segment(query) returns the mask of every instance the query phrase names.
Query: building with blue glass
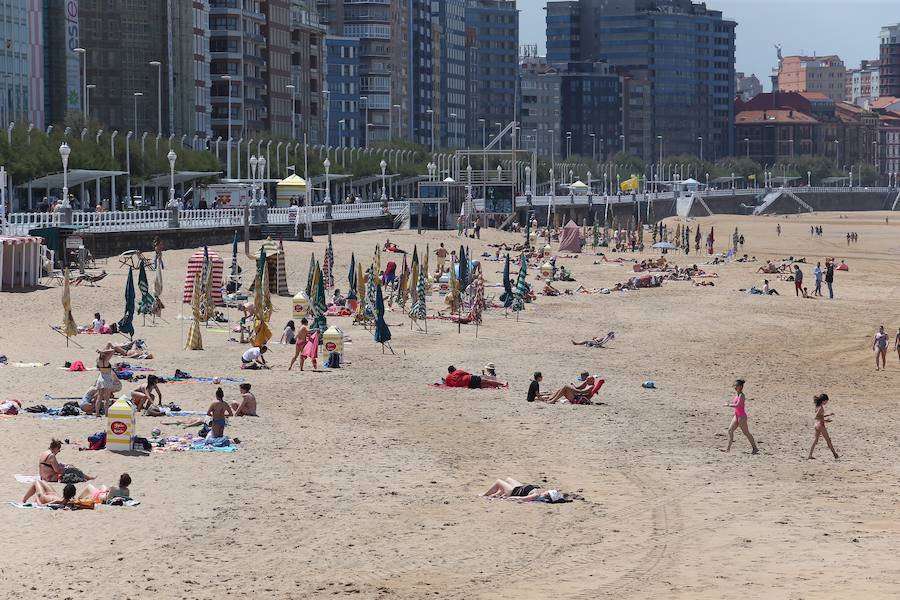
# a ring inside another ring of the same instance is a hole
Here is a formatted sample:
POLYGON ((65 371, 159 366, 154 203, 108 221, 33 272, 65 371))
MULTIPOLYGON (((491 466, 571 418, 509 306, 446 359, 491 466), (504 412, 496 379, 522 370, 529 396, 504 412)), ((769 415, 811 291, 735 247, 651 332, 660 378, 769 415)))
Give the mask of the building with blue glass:
POLYGON ((684 153, 699 154, 702 143, 705 157, 713 160, 732 154, 734 146, 735 48, 735 22, 724 19, 722 12, 688 0, 581 0, 577 2, 549 2, 547 12, 547 33, 554 38, 552 49, 548 41, 548 60, 567 56, 566 35, 582 61, 604 61, 626 77, 625 86, 626 105, 624 134, 627 150, 650 162, 666 156, 684 153))
POLYGON ((467 120, 466 83, 466 0, 444 0, 432 3, 433 19, 438 30, 435 42, 439 58, 439 79, 440 93, 438 98, 440 118, 439 146, 446 148, 464 148, 467 144, 465 124, 467 120))
POLYGON ((499 128, 504 127, 514 120, 518 91, 519 51, 519 16, 515 0, 468 0, 466 11, 466 32, 471 90, 475 93, 469 95, 468 139, 481 143, 483 126, 490 132, 496 133, 499 128))
POLYGON ((325 40, 326 52, 326 81, 328 93, 328 145, 335 147, 360 147, 360 86, 359 57, 360 39, 335 36, 327 36, 325 40))

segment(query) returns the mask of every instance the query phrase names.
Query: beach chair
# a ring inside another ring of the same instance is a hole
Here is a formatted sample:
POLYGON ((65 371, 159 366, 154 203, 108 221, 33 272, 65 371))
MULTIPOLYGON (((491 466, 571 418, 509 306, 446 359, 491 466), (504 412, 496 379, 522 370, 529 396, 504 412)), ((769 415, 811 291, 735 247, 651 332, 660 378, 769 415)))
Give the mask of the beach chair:
POLYGON ((571 402, 574 404, 593 404, 592 399, 599 391, 605 383, 605 380, 598 377, 589 392, 584 392, 575 394, 575 401, 571 402))

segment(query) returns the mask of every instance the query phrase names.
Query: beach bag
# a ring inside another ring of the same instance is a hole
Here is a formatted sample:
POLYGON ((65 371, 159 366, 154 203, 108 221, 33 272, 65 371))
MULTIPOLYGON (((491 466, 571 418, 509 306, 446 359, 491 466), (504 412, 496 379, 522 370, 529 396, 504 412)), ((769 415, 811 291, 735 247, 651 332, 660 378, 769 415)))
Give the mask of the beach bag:
POLYGON ((94 500, 89 498, 84 498, 80 499, 74 500, 71 506, 73 510, 94 510, 95 506, 94 500))
POLYGON ((100 450, 105 448, 106 444, 106 431, 96 433, 88 437, 89 450, 100 450))
POLYGON ((324 365, 325 368, 339 369, 340 367, 341 355, 336 352, 331 352, 328 357, 324 365))
POLYGON ((146 438, 134 436, 132 440, 132 448, 140 448, 149 453, 152 449, 152 446, 146 438))
POLYGON ((81 409, 77 405, 69 404, 65 404, 61 409, 58 416, 78 416, 82 414, 81 409))
POLYGON ((85 482, 87 480, 83 472, 75 467, 67 466, 64 470, 63 474, 60 478, 60 483, 73 484, 85 482))

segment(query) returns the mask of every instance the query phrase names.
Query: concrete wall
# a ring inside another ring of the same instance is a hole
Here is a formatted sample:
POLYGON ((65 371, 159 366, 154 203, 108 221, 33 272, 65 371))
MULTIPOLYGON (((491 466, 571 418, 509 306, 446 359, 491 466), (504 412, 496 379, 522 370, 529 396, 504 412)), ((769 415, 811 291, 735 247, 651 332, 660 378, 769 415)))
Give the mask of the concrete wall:
MULTIPOLYGON (((135 232, 114 232, 80 233, 84 240, 85 245, 95 258, 103 258, 115 256, 129 250, 140 250, 152 258, 152 239, 158 235, 167 249, 191 249, 209 245, 222 245, 232 243, 235 230, 242 242, 244 233, 243 226, 228 228, 188 229, 165 229, 135 232)), ((352 233, 380 229, 393 229, 393 217, 389 215, 363 219, 333 221, 333 233, 352 233)), ((252 225, 250 229, 250 240, 259 240, 269 235, 274 239, 295 240, 293 225, 264 226, 252 225)), ((313 226, 314 236, 327 235, 327 222, 315 222, 313 226)))

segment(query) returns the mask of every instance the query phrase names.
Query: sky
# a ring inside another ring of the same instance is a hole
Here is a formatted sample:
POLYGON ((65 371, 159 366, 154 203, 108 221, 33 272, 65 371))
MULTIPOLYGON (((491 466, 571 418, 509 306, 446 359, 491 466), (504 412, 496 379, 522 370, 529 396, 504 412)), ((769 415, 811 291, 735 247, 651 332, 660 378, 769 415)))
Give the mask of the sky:
MULTIPOLYGON (((858 68, 861 59, 878 59, 881 26, 900 22, 900 0, 706 0, 709 9, 721 10, 725 18, 737 22, 736 69, 747 74, 756 74, 766 89, 770 89, 769 75, 777 62, 775 44, 782 45, 784 55, 802 54, 815 55, 838 54, 848 68, 858 68)), ((520 44, 538 44, 540 53, 544 53, 545 41, 544 0, 519 0, 521 15, 520 44)))

